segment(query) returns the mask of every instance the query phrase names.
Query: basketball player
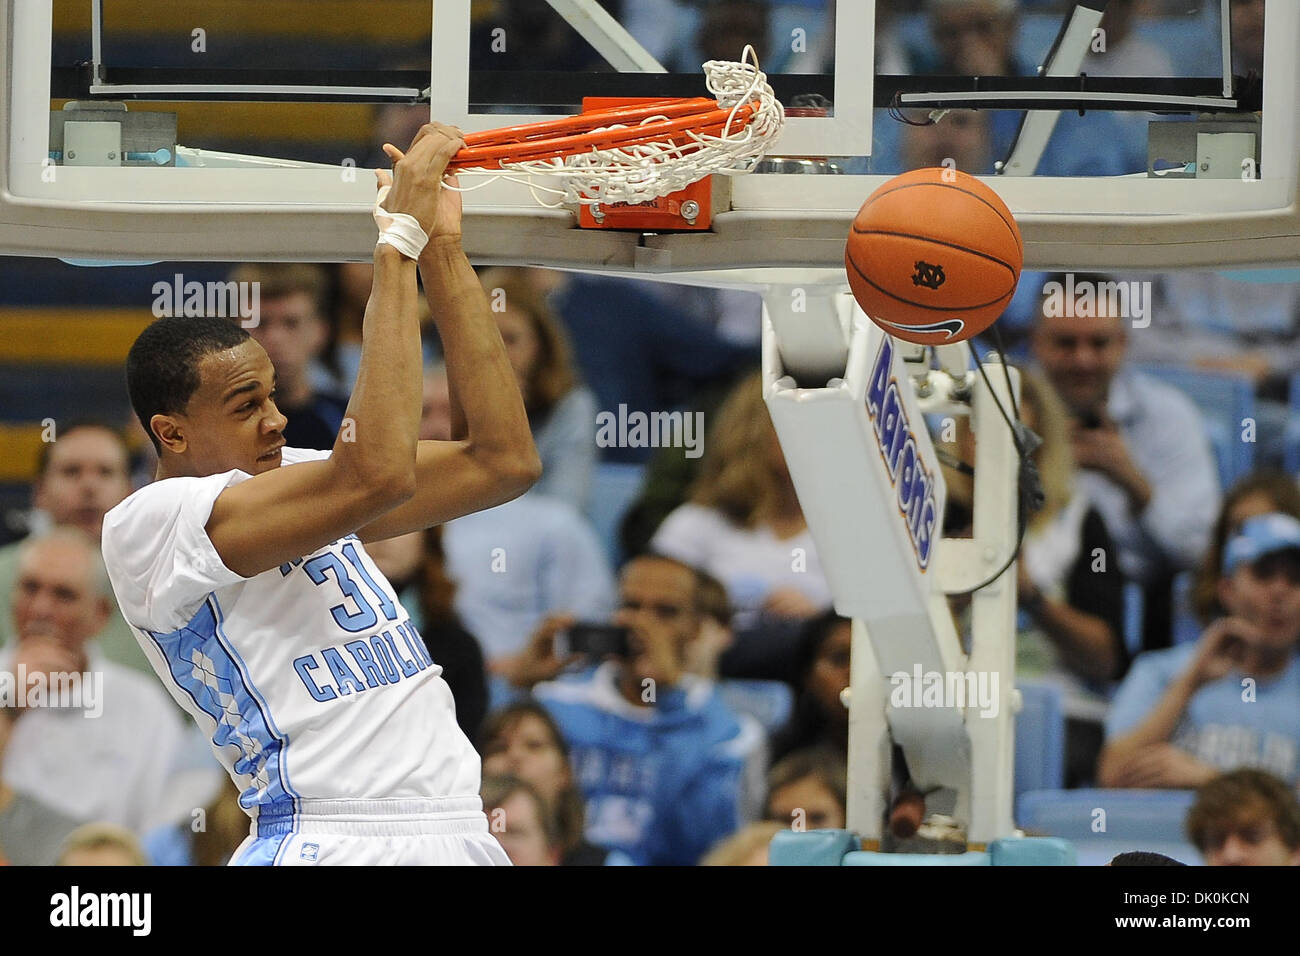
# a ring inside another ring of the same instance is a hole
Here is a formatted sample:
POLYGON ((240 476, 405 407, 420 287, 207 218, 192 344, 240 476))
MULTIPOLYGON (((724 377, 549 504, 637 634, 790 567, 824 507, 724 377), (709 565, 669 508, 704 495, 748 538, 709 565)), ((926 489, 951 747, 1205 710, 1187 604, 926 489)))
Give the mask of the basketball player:
POLYGON ((224 319, 164 318, 143 331, 128 356, 127 377, 133 407, 159 451, 158 479, 108 513, 102 547, 116 596, 157 674, 206 733, 237 786, 254 826, 232 864, 508 864, 480 809, 480 759, 457 726, 451 694, 391 587, 366 553, 364 543, 400 535, 511 500, 533 484, 541 472, 521 398, 487 301, 460 243, 461 207, 457 192, 441 188, 445 168, 463 142, 459 130, 435 123, 421 130, 408 154, 386 145, 396 168, 378 176, 391 190, 375 213, 383 231, 374 255, 375 279, 365 318, 361 365, 343 428, 331 452, 284 448, 272 362, 242 328, 224 319), (416 441, 423 393, 417 309, 417 261, 445 349, 461 440, 416 441))

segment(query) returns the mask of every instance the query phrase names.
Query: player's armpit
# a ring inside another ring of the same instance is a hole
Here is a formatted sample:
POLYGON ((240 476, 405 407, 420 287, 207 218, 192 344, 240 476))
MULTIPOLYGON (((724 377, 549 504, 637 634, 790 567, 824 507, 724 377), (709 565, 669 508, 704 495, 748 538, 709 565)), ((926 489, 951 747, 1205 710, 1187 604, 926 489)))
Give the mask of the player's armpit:
POLYGON ((306 555, 360 528, 412 497, 412 484, 380 475, 354 475, 335 457, 326 460, 297 463, 262 473, 224 490, 214 504, 204 529, 225 566, 239 575, 249 577, 306 555))
POLYGON ((416 448, 416 492, 411 498, 365 526, 358 533, 362 542, 383 540, 420 530, 513 500, 535 483, 541 472, 531 448, 528 454, 491 456, 476 451, 469 441, 421 441, 416 448))

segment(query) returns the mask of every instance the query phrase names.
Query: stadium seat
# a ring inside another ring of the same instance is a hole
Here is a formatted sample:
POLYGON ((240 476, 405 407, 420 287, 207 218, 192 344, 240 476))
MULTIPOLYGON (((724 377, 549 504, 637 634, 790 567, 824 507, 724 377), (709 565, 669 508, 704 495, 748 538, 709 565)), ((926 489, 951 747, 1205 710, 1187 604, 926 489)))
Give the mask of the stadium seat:
POLYGON ((954 854, 930 853, 886 853, 860 850, 858 836, 847 830, 817 830, 798 832, 783 829, 774 836, 769 849, 769 864, 775 866, 1069 866, 1077 863, 1076 851, 1068 842, 1053 838, 1015 837, 992 841, 986 850, 975 850, 954 854))
POLYGON ((621 562, 621 547, 619 541, 619 530, 623 517, 640 493, 644 477, 644 466, 640 464, 614 463, 597 463, 593 477, 588 508, 588 516, 604 547, 612 565, 616 568, 621 562))
POLYGON ((822 829, 798 832, 791 830, 782 830, 775 835, 769 848, 769 861, 771 865, 804 866, 840 866, 846 854, 856 850, 859 844, 855 835, 845 830, 822 829))
POLYGON ((1023 794, 1018 803, 1018 824, 1027 832, 1064 838, 1077 848, 1080 865, 1103 865, 1118 853, 1139 850, 1158 852, 1188 864, 1200 864, 1199 854, 1184 836, 1183 823, 1195 795, 1190 790, 1151 790, 1085 789, 1081 790, 1036 791, 1023 794))
POLYGON ((1022 699, 1022 708, 1016 716, 1015 727, 1015 755, 1014 792, 1017 800, 1026 792, 1062 788, 1064 784, 1064 763, 1065 721, 1063 710, 1063 695, 1058 687, 1045 684, 1017 683, 1022 699))
POLYGON ((918 854, 886 853, 866 851, 856 851, 845 854, 841 866, 987 866, 992 864, 990 853, 983 851, 970 851, 958 854, 918 854))
POLYGON ((1180 390, 1195 403, 1205 416, 1206 431, 1215 453, 1221 485, 1226 488, 1254 469, 1255 443, 1242 441, 1243 420, 1256 418, 1256 405, 1253 387, 1249 380, 1241 377, 1170 366, 1146 365, 1141 371, 1180 390))

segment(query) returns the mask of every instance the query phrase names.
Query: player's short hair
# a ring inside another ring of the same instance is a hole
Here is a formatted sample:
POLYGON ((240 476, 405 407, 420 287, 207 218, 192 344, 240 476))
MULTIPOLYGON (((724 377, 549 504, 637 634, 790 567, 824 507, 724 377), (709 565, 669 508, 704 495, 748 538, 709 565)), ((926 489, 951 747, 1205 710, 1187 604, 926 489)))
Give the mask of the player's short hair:
POLYGON ((178 317, 159 318, 142 332, 129 351, 126 366, 127 387, 133 409, 157 451, 161 453, 161 444, 149 426, 154 415, 183 412, 200 384, 200 363, 209 355, 236 348, 250 339, 249 332, 224 317, 178 317))
POLYGON ((1300 801, 1285 782, 1271 774, 1254 768, 1242 768, 1217 776, 1199 788, 1195 801, 1185 821, 1186 834, 1198 850, 1205 851, 1211 830, 1255 816, 1265 817, 1274 824, 1283 843, 1292 850, 1300 847, 1300 801))

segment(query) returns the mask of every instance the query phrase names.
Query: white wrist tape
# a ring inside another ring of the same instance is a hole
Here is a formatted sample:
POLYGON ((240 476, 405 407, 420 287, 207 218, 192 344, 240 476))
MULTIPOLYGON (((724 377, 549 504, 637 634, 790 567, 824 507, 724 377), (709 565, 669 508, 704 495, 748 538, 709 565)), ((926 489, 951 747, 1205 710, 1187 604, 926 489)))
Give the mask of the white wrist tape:
POLYGON ((373 214, 380 231, 378 243, 391 245, 407 258, 418 260, 429 240, 428 236, 414 217, 405 214, 389 212, 381 204, 392 187, 384 186, 378 192, 373 214))

